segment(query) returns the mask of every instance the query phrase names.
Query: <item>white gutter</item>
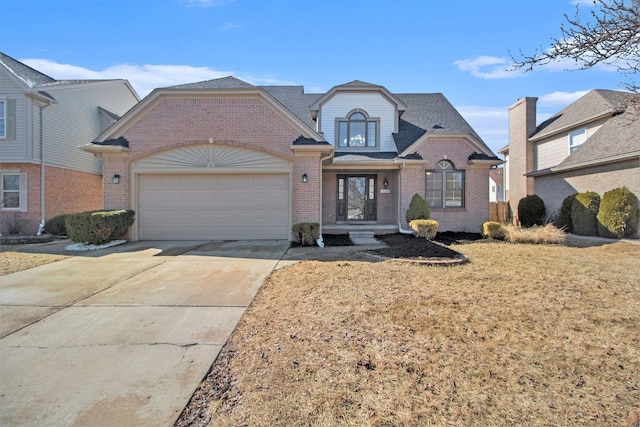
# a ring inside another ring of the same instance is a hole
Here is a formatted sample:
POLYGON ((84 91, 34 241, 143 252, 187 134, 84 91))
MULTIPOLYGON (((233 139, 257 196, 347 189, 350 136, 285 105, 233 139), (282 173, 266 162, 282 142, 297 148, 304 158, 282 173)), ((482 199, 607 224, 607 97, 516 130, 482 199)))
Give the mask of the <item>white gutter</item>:
POLYGON ((325 157, 320 159, 320 181, 319 185, 320 191, 319 190, 320 198, 320 209, 319 228, 320 226, 319 233, 319 237, 316 242, 319 247, 323 248, 324 244, 322 234, 322 228, 323 204, 322 202, 323 198, 323 185, 322 187, 323 178, 322 174, 323 168, 323 162, 331 158, 334 154, 333 149, 330 154, 325 157))
POLYGON ((43 234, 45 226, 45 159, 44 136, 44 115, 43 110, 52 104, 48 104, 40 107, 40 137, 41 159, 41 221, 37 233, 38 237, 43 234))

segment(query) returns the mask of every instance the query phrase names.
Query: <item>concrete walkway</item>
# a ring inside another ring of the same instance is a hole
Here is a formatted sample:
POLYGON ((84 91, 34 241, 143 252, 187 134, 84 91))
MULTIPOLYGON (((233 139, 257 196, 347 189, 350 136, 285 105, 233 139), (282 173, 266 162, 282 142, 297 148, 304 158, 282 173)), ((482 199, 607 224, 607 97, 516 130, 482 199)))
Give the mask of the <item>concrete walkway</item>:
POLYGON ((133 242, 0 277, 0 426, 66 426, 79 425, 118 426, 169 426, 173 424, 209 368, 267 275, 276 267, 289 245, 285 240, 264 242, 133 242))

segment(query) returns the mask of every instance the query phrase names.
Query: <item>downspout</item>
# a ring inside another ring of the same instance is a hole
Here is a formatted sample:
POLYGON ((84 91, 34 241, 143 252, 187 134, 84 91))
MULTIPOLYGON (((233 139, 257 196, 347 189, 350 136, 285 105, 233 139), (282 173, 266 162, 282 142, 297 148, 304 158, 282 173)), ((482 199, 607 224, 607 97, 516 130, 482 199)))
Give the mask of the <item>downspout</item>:
POLYGON ((329 155, 325 157, 320 159, 320 181, 319 186, 320 190, 319 193, 320 201, 319 199, 320 205, 320 211, 319 226, 320 228, 319 233, 319 237, 316 242, 319 247, 323 248, 324 246, 323 238, 322 233, 322 226, 323 202, 322 204, 323 196, 323 188, 322 184, 323 180, 322 173, 322 166, 324 161, 330 159, 333 155, 333 150, 329 155))
MULTIPOLYGON (((414 234, 412 230, 407 230, 402 228, 401 219, 401 187, 402 189, 401 182, 402 177, 401 179, 402 174, 400 172, 398 175, 398 229, 400 233, 405 234, 414 234)), ((400 166, 400 170, 404 169, 405 163, 404 161, 400 166)))
POLYGON ((50 105, 51 104, 40 106, 40 138, 41 160, 41 221, 37 233, 38 237, 43 234, 45 226, 45 167, 44 144, 44 117, 43 112, 46 107, 50 105))

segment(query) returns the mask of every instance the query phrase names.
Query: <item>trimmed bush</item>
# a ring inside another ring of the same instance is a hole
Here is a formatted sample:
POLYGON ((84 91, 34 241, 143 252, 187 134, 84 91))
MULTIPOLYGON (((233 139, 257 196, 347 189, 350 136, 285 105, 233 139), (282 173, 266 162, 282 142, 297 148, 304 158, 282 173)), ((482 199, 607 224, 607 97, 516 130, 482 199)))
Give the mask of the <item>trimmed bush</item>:
POLYGON ((572 228, 571 213, 573 201, 575 200, 576 194, 573 194, 568 196, 563 200, 557 222, 557 226, 567 232, 572 232, 572 228))
POLYGON ((524 227, 531 227, 535 225, 541 225, 544 223, 545 211, 544 201, 538 196, 534 194, 525 197, 520 200, 517 207, 520 224, 524 227))
POLYGON ((599 207, 597 218, 597 225, 599 234, 604 237, 615 238, 620 238, 635 234, 638 228, 638 199, 629 189, 624 187, 614 189, 603 194, 599 207))
POLYGON ((49 219, 45 222, 45 232, 52 235, 57 236, 67 236, 65 221, 66 221, 67 214, 58 215, 53 217, 49 219))
POLYGON ((71 214, 67 215, 65 223, 68 236, 72 241, 98 245, 106 243, 112 240, 120 239, 127 233, 128 229, 134 222, 134 212, 131 210, 114 210, 110 211, 93 211, 71 214))
POLYGON ((594 192, 585 192, 583 193, 578 193, 572 203, 571 215, 572 225, 572 229, 575 234, 590 236, 596 236, 598 231, 597 222, 597 215, 600 203, 600 196, 594 192))
POLYGON ((507 232, 505 228, 501 223, 497 222, 488 221, 483 224, 482 229, 482 233, 485 237, 498 240, 505 240, 506 236, 507 236, 507 232))
POLYGON ((429 219, 430 215, 430 210, 429 205, 423 197, 416 193, 412 198, 410 203, 409 208, 406 213, 407 224, 414 220, 421 219, 429 219))
POLYGON ((409 222, 409 225, 417 237, 422 237, 431 240, 436 236, 439 227, 439 223, 437 221, 428 219, 417 219, 409 222))
POLYGON ((302 246, 311 246, 315 245, 317 240, 319 237, 320 227, 319 223, 313 222, 301 222, 293 225, 292 229, 293 239, 294 242, 302 246))

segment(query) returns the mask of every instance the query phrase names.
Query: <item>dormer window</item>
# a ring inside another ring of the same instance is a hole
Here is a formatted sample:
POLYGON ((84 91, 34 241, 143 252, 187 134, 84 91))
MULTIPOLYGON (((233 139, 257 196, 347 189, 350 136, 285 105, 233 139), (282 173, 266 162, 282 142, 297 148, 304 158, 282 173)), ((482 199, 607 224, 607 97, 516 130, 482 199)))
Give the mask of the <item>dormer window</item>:
POLYGON ((374 148, 378 147, 378 127, 379 119, 370 118, 366 112, 358 109, 353 111, 345 118, 336 120, 337 122, 338 135, 337 139, 339 148, 374 148))

